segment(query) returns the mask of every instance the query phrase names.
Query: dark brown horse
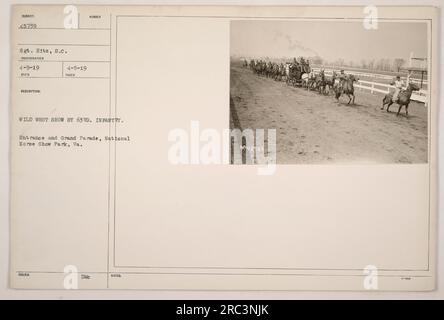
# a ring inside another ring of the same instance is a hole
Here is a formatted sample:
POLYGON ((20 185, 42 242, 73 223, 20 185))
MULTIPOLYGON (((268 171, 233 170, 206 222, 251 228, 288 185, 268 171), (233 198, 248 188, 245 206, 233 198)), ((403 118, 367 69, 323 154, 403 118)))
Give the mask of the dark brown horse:
POLYGON ((354 104, 355 98, 354 92, 354 88, 353 84, 354 82, 360 80, 353 75, 349 75, 348 74, 347 79, 342 80, 342 86, 339 86, 335 89, 336 91, 335 97, 337 101, 339 98, 342 94, 348 95, 346 96, 350 99, 349 100, 347 104, 350 104, 351 101, 353 105, 354 104))
POLYGON ((403 90, 399 93, 397 101, 393 101, 393 93, 389 93, 385 95, 381 109, 382 110, 384 110, 385 105, 387 105, 387 112, 389 112, 389 108, 393 103, 397 103, 399 106, 398 113, 397 111, 397 115, 398 117, 403 106, 405 106, 406 112, 406 116, 408 116, 408 108, 410 101, 411 96, 413 91, 417 91, 420 89, 419 88, 416 84, 410 83, 406 89, 407 90, 403 90))
POLYGON ((288 84, 290 84, 294 86, 300 81, 302 73, 301 74, 300 68, 298 64, 293 63, 288 66, 287 83, 288 84))

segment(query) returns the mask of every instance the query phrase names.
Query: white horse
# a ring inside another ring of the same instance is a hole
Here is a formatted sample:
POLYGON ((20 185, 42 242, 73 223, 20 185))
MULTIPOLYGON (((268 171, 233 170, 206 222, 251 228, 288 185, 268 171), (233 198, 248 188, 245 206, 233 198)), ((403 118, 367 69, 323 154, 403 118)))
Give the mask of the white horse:
POLYGON ((309 73, 303 73, 301 77, 302 82, 303 86, 304 87, 308 89, 306 90, 309 90, 316 77, 316 75, 313 70, 309 73))
POLYGON ((301 77, 302 85, 304 87, 308 88, 308 84, 310 77, 311 76, 307 73, 303 73, 301 77))

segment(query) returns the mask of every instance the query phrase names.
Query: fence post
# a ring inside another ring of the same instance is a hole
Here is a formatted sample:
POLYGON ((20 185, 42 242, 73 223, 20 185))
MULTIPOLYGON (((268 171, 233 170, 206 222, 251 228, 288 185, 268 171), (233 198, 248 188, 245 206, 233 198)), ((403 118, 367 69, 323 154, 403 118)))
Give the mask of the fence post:
POLYGON ((371 94, 375 93, 374 92, 374 82, 372 82, 371 87, 371 94))

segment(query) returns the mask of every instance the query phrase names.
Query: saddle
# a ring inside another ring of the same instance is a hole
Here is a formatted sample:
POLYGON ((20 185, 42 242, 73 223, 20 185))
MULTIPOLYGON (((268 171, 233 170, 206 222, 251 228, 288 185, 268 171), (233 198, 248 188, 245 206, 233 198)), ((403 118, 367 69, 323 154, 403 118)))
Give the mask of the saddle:
POLYGON ((401 88, 400 93, 399 91, 396 101, 393 97, 393 96, 392 94, 392 99, 391 99, 393 103, 397 103, 399 101, 400 97, 406 90, 402 89, 401 88))

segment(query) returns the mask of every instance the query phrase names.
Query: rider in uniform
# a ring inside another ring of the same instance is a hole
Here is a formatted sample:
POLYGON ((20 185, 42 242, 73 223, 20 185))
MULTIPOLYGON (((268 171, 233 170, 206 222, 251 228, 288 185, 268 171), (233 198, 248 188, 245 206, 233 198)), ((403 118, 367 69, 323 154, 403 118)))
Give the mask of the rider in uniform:
POLYGON ((314 80, 316 78, 316 74, 314 70, 312 68, 309 74, 311 80, 314 80))
POLYGON ((404 84, 399 75, 397 75, 395 80, 390 84, 395 86, 395 90, 392 98, 393 102, 397 102, 400 93, 404 85, 404 84))
POLYGON ((339 88, 341 89, 343 88, 343 84, 347 78, 347 76, 344 71, 343 68, 341 71, 340 69, 340 74, 338 75, 339 83, 339 88))

